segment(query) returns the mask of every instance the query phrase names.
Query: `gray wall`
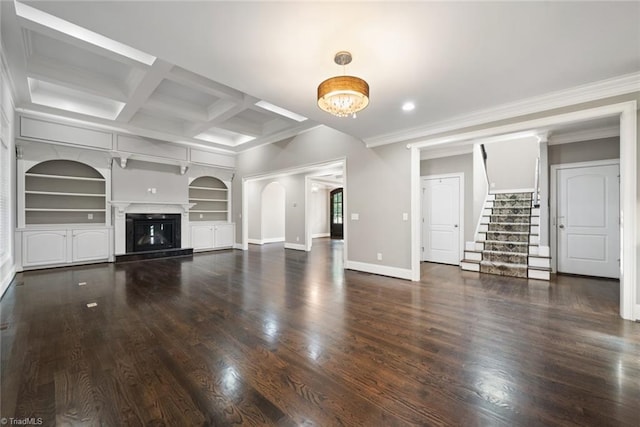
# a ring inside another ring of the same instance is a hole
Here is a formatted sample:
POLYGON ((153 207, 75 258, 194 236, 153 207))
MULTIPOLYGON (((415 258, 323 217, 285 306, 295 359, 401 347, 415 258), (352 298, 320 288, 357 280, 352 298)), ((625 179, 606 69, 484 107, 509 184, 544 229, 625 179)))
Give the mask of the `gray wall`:
POLYGON ((261 214, 262 239, 280 239, 284 240, 285 236, 285 217, 286 195, 285 189, 280 183, 272 182, 263 188, 261 199, 262 216, 261 214))
MULTIPOLYGON (((237 171, 233 187, 233 203, 234 221, 241 223, 242 178, 308 165, 338 160, 346 158, 346 201, 348 210, 345 214, 347 228, 348 260, 406 269, 410 269, 410 221, 403 221, 402 213, 410 213, 410 153, 402 143, 369 149, 358 139, 324 126, 320 126, 295 137, 240 153, 237 160, 237 171), (350 213, 359 213, 360 220, 350 220, 350 213), (383 260, 378 262, 375 255, 379 252, 383 254, 383 260)), ((304 213, 301 221, 289 222, 291 211, 304 212, 304 178, 297 192, 287 192, 287 242, 292 237, 300 237, 299 241, 291 241, 298 244, 305 244, 304 223, 304 213), (295 200, 297 207, 291 206, 295 200)), ((237 227, 236 242, 242 242, 242 227, 237 227)), ((291 218, 300 218, 295 215, 291 218)))
POLYGON ((548 146, 549 165, 603 160, 612 159, 618 159, 620 154, 619 137, 618 137, 570 143, 553 145, 548 146))
POLYGON ((536 137, 531 137, 514 140, 495 142, 484 145, 487 155, 487 172, 490 192, 503 190, 524 189, 534 188, 535 182, 535 172, 536 160, 539 154, 538 147, 539 143, 536 137))
POLYGON ((188 198, 188 175, 180 175, 178 166, 176 166, 129 160, 124 169, 115 161, 112 168, 112 200, 117 201, 129 201, 144 202, 148 201, 163 202, 186 202, 188 198), (147 188, 156 188, 156 194, 149 193, 147 188))
POLYGON ((473 212, 473 153, 460 155, 426 160, 422 160, 420 164, 420 173, 421 177, 432 175, 436 175, 456 173, 464 173, 464 180, 463 184, 464 190, 464 241, 473 241, 476 224, 473 212))

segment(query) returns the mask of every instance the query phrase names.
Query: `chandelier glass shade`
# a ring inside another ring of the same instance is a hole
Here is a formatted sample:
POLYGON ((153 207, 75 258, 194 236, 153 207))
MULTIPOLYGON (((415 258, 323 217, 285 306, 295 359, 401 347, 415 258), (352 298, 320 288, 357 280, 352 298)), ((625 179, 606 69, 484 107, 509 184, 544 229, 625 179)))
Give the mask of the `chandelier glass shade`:
MULTIPOLYGON (((367 82, 360 78, 353 76, 344 75, 330 78, 324 81, 318 86, 317 95, 318 105, 322 110, 339 117, 355 116, 355 113, 367 107, 369 100, 369 86, 367 82)), ((347 52, 338 52, 333 60, 339 65, 345 65, 351 62, 351 54, 347 52)))

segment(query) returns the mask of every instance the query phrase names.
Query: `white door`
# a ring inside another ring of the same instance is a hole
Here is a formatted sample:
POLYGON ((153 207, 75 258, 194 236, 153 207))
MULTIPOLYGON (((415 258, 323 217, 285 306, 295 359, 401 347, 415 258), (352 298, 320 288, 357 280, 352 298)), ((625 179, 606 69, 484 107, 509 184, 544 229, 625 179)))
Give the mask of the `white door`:
POLYGON ((558 247, 558 271, 568 273, 602 277, 618 278, 620 269, 619 260, 620 256, 619 235, 619 165, 609 165, 558 169, 557 174, 557 203, 558 209, 556 222, 558 247))
POLYGON ((445 178, 423 178, 422 185, 423 200, 422 207, 423 219, 422 254, 422 260, 427 261, 459 265, 460 257, 460 177, 447 177, 445 178))

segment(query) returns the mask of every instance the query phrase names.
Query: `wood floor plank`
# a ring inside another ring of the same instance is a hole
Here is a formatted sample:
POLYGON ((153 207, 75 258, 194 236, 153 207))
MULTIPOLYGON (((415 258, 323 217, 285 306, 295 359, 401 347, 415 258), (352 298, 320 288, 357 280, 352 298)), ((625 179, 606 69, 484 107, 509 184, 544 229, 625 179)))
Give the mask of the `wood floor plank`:
POLYGON ((422 281, 412 282, 342 269, 342 242, 319 238, 309 253, 284 249, 281 244, 251 246, 249 251, 225 251, 178 258, 85 266, 21 273, 0 302, 1 378, 0 417, 42 417, 44 425, 206 426, 212 425, 352 426, 452 425, 639 426, 640 412, 640 324, 621 320, 618 314, 619 285, 618 281, 558 275, 549 283, 466 272, 454 266, 422 263, 422 281))

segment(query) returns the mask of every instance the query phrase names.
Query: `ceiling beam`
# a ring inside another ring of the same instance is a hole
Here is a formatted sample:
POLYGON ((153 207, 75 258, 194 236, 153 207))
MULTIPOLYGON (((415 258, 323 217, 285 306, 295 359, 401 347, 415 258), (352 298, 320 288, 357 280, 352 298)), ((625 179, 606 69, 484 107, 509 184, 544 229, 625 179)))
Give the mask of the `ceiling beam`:
POLYGON ((166 77, 173 66, 172 64, 159 59, 157 59, 144 75, 131 94, 125 106, 115 120, 119 122, 129 122, 133 117, 144 105, 155 90, 166 77))

